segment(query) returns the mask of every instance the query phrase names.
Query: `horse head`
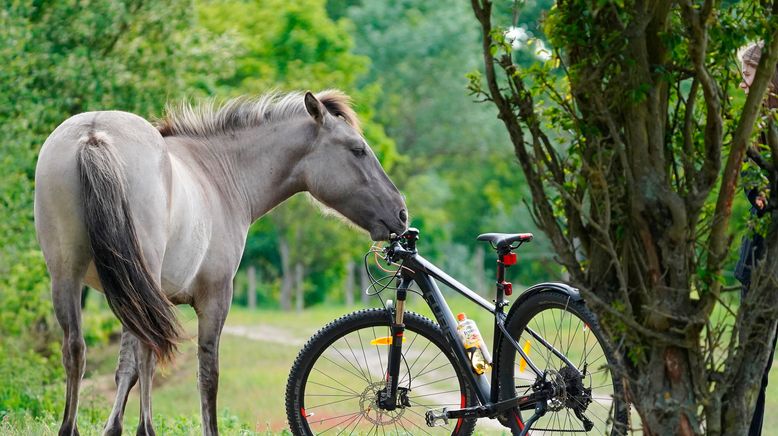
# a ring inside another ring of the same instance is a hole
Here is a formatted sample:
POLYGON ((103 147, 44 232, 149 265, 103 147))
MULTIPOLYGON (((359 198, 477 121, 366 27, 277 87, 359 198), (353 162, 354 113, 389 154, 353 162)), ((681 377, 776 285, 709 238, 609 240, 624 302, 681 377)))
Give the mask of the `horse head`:
POLYGON ((357 119, 344 94, 334 91, 326 91, 320 94, 321 100, 308 91, 304 98, 305 107, 312 120, 316 132, 309 151, 300 163, 307 189, 313 197, 368 232, 373 240, 386 240, 391 233, 401 234, 408 226, 408 216, 404 198, 386 174, 376 156, 361 133, 357 119))

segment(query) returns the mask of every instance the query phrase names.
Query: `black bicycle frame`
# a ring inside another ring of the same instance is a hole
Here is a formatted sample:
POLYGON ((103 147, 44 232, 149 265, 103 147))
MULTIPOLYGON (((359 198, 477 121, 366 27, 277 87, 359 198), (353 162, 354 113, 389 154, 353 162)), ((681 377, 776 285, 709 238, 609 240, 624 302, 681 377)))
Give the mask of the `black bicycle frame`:
MULTIPOLYGON (((401 314, 404 310, 404 302, 408 288, 412 282, 416 282, 433 313, 467 378, 468 382, 474 389, 480 404, 484 406, 507 403, 507 401, 499 402, 498 366, 500 345, 503 339, 507 339, 527 363, 529 368, 539 377, 544 377, 544 372, 538 368, 515 340, 510 336, 504 325, 506 316, 504 312, 506 303, 503 287, 499 285, 504 279, 505 266, 498 262, 498 279, 497 294, 493 304, 450 276, 423 257, 414 252, 406 252, 397 290, 397 321, 393 321, 392 335, 402 334, 401 314), (491 382, 485 374, 477 375, 471 368, 471 364, 457 332, 457 323, 451 310, 437 285, 436 280, 464 296, 495 316, 491 382)), ((402 341, 393 341, 399 346, 391 348, 389 359, 389 372, 387 376, 387 403, 393 404, 397 397, 397 378, 402 341)), ((535 332, 527 327, 527 332, 568 365, 577 368, 564 355, 535 332)), ((512 404, 524 408, 535 408, 536 396, 532 395, 527 397, 517 397, 518 401, 512 404)))

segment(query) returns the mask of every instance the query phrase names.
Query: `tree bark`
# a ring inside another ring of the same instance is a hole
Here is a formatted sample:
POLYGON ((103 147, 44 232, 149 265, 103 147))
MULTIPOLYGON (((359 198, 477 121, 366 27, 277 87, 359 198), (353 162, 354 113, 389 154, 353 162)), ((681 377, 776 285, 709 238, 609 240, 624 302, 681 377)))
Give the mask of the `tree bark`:
MULTIPOLYGON (((742 160, 778 57, 778 3, 755 2, 740 11, 769 24, 744 30, 761 32, 766 44, 744 107, 736 107, 727 93, 731 87, 731 54, 721 53, 721 41, 709 41, 709 35, 729 32, 713 1, 669 0, 595 3, 576 0, 558 0, 546 23, 565 82, 561 87, 548 64, 527 70, 514 63, 511 44, 502 40, 503 29, 492 25, 492 1, 470 0, 482 30, 484 74, 471 76, 470 90, 480 99, 493 103, 514 147, 514 152, 531 191, 533 218, 548 236, 570 279, 596 314, 617 357, 617 371, 626 377, 627 396, 633 401, 647 435, 745 434, 778 316, 778 230, 772 229, 761 277, 740 306, 735 327, 709 317, 716 305, 732 311, 721 297, 722 269, 731 241, 729 225, 742 160), (725 140, 731 140, 725 168, 721 168, 725 140), (561 117, 566 128, 553 129, 561 117), (545 111, 550 99, 556 112, 545 111), (550 138, 565 142, 554 145, 550 138)), ((778 172, 769 169, 771 205, 778 205, 778 172)), ((778 132, 769 131, 774 141, 772 168, 778 168, 778 132)))

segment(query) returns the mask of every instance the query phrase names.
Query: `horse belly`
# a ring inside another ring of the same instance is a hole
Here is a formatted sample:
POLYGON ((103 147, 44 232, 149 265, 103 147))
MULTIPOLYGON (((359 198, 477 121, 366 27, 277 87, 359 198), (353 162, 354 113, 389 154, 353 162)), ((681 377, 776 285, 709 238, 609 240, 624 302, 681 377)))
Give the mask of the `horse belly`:
POLYGON ((168 298, 182 302, 187 302, 190 298, 191 285, 201 268, 202 263, 208 250, 212 234, 211 223, 206 217, 208 211, 203 200, 203 195, 198 189, 196 183, 191 183, 181 171, 180 162, 173 158, 171 160, 173 179, 171 186, 171 212, 169 224, 169 233, 162 265, 162 285, 168 298))

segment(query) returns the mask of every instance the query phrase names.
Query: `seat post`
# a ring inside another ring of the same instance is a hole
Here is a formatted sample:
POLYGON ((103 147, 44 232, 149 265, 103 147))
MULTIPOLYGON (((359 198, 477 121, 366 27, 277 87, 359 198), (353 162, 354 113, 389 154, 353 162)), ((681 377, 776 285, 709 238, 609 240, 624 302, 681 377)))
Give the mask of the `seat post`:
POLYGON ((497 250, 498 257, 497 262, 497 281, 496 285, 497 289, 497 298, 498 306, 501 306, 505 295, 509 296, 512 295, 512 283, 505 281, 505 269, 517 263, 517 255, 511 251, 513 250, 509 246, 497 250))

